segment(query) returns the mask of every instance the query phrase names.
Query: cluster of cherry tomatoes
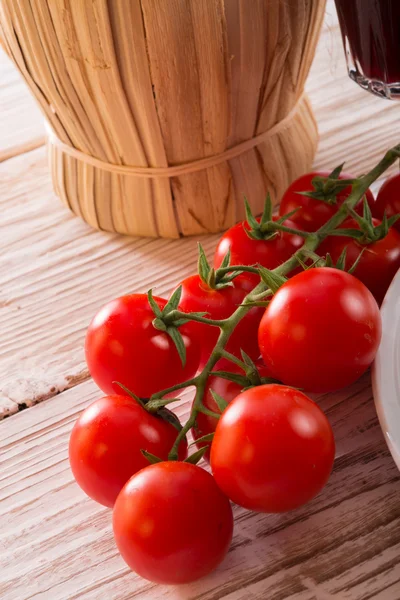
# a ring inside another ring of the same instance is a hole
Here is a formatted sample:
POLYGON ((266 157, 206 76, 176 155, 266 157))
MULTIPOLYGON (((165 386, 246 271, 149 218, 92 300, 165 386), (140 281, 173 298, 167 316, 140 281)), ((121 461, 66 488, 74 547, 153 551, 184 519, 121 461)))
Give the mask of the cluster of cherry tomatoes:
MULTIPOLYGON (((221 562, 229 549, 233 528, 231 501, 253 511, 280 512, 295 509, 314 497, 326 483, 332 469, 335 451, 334 436, 325 414, 304 392, 332 392, 353 382, 371 365, 380 341, 381 325, 378 305, 400 264, 400 232, 388 226, 387 218, 400 210, 400 176, 386 182, 376 201, 371 192, 340 227, 342 234, 329 236, 317 251, 320 256, 330 255, 332 264, 353 265, 353 274, 334 267, 296 268, 270 299, 266 308, 255 303, 234 329, 225 349, 234 359, 226 354, 215 367, 219 374, 209 376, 203 391, 202 403, 191 432, 211 467, 212 475, 189 458, 186 437, 179 443, 176 460, 167 460, 181 426, 176 416, 164 407, 152 413, 146 406, 153 395, 183 382, 190 384, 209 359, 221 330, 207 323, 179 318, 174 324, 167 320, 172 312, 204 314, 220 323, 229 318, 261 278, 252 270, 232 276, 226 257, 228 252, 231 265, 259 265, 272 270, 291 257, 304 243, 302 232, 314 232, 333 216, 352 190, 348 186, 329 198, 329 181, 313 188, 314 177, 328 177, 327 173, 310 173, 291 184, 280 203, 280 215, 272 220, 284 228, 270 231, 253 218, 230 229, 219 239, 212 270, 203 256, 203 273, 191 276, 181 283, 178 307, 156 296, 151 303, 145 294, 132 294, 113 300, 97 312, 88 329, 85 348, 88 367, 95 382, 106 395, 89 406, 78 419, 71 433, 69 452, 71 468, 78 484, 93 500, 112 508, 115 540, 123 558, 134 571, 152 581, 171 584, 189 582, 207 574, 221 562), (177 346, 176 331, 186 359, 182 362, 177 346), (297 194, 312 190, 311 196, 297 194)), ((338 180, 352 178, 337 172, 338 180)), ((171 400, 171 394, 165 394, 165 404, 171 400)))

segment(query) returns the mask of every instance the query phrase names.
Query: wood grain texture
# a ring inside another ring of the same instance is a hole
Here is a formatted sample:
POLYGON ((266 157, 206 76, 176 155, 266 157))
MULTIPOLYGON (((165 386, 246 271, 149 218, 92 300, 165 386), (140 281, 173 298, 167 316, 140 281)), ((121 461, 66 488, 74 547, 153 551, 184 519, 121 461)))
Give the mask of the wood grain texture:
MULTIPOLYGON (((0 534, 0 597, 5 600, 51 599, 126 600, 133 598, 141 600, 244 600, 248 598, 256 600, 366 600, 370 598, 396 600, 400 599, 400 476, 388 452, 377 421, 367 374, 352 387, 335 394, 314 398, 326 412, 334 430, 337 446, 334 472, 326 488, 315 500, 299 510, 283 515, 256 515, 235 506, 235 532, 232 547, 225 561, 214 574, 196 583, 178 588, 151 585, 130 572, 118 555, 112 539, 110 511, 97 505, 84 496, 72 479, 67 460, 67 447, 69 432, 80 411, 98 396, 98 391, 90 380, 4 422, 0 430, 0 515, 4 522, 0 534)), ((188 392, 176 410, 181 419, 186 417, 192 394, 188 392)))
POLYGON ((26 85, 10 60, 0 45, 0 162, 23 152, 27 152, 44 144, 45 140, 43 119, 26 85))
MULTIPOLYGON (((67 211, 52 194, 44 148, 19 156, 0 165, 0 202, 4 234, 0 238, 0 270, 2 274, 0 294, 0 404, 4 415, 17 410, 17 404, 30 405, 88 377, 84 363, 83 348, 84 332, 92 316, 102 305, 113 297, 132 291, 144 292, 153 285, 159 295, 165 295, 182 279, 193 271, 196 260, 197 246, 194 238, 178 241, 131 238, 94 231, 67 211)), ((205 249, 210 252, 215 244, 216 238, 210 237, 203 240, 205 249)))

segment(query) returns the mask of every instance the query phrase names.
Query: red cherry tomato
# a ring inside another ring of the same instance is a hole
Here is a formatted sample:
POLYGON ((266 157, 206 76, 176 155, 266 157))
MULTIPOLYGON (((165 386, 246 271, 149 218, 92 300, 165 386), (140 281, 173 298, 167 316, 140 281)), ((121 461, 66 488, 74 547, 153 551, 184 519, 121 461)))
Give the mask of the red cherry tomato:
POLYGON ((330 392, 346 386, 358 379, 373 361, 381 338, 381 320, 378 305, 365 285, 348 273, 331 268, 313 268, 299 274, 288 281, 276 292, 265 312, 259 328, 259 344, 262 356, 273 376, 284 383, 312 392, 330 392))
MULTIPOLYGON (((181 282, 182 292, 179 309, 185 312, 206 312, 208 318, 219 320, 226 319, 235 311, 245 298, 247 292, 236 284, 220 289, 212 289, 202 281, 199 275, 193 275, 181 282)), ((252 308, 240 322, 230 337, 226 349, 230 352, 239 357, 241 356, 240 350, 242 349, 254 360, 260 356, 257 338, 258 327, 263 313, 263 308, 252 308)), ((191 327, 200 341, 201 350, 200 369, 207 362, 220 334, 220 329, 210 325, 192 322, 191 327)))
MULTIPOLYGON (((266 240, 256 240, 252 239, 246 234, 245 229, 250 230, 249 226, 247 222, 241 222, 229 229, 221 238, 217 246, 214 258, 214 269, 220 266, 225 255, 230 249, 231 255, 231 265, 247 265, 245 266, 260 264, 269 269, 274 269, 291 257, 294 252, 302 246, 304 240, 300 236, 282 232, 277 233, 276 237, 266 240)), ((260 282, 259 275, 247 273, 237 277, 235 281, 249 292, 260 282)), ((290 220, 284 222, 284 226, 300 229, 290 220)), ((279 217, 272 217, 275 222, 279 217)))
MULTIPOLYGON (((376 201, 372 208, 372 212, 373 216, 381 220, 386 212, 387 217, 393 216, 400 213, 400 172, 387 179, 379 190, 376 201)), ((400 233, 400 219, 393 225, 400 233)))
MULTIPOLYGON (((204 406, 213 412, 221 413, 212 395, 211 389, 219 395, 229 404, 243 389, 240 384, 217 376, 211 376, 208 380, 204 391, 203 402, 204 406)), ((196 440, 215 431, 218 421, 215 417, 202 413, 198 413, 196 420, 196 424, 192 430, 193 438, 196 440)), ((223 370, 237 374, 244 375, 243 370, 238 366, 230 363, 225 365, 221 364, 217 364, 215 370, 223 370)), ((269 369, 260 361, 256 361, 257 371, 261 377, 270 377, 269 369)), ((196 447, 201 448, 207 445, 210 446, 210 442, 200 442, 196 447)), ((208 449, 204 456, 205 460, 209 461, 210 457, 210 449, 208 449)))
POLYGON ((218 423, 211 450, 211 465, 213 474, 219 487, 234 502, 248 509, 263 512, 283 512, 297 508, 310 500, 322 489, 329 477, 333 465, 335 449, 333 434, 329 422, 320 408, 310 399, 298 390, 275 384, 256 387, 245 391, 235 398, 225 410, 218 423))
MULTIPOLYGON (((332 205, 324 201, 318 200, 301 195, 297 192, 313 191, 312 180, 316 176, 324 177, 328 177, 330 172, 312 172, 304 175, 293 182, 286 191, 280 203, 279 214, 284 215, 298 208, 300 209, 293 215, 289 218, 296 224, 295 228, 300 228, 306 231, 316 231, 333 216, 344 201, 351 194, 351 186, 347 187, 338 194, 337 199, 337 203, 332 205)), ((366 199, 371 208, 374 203, 374 198, 370 189, 366 194, 366 199)), ((346 173, 342 173, 338 179, 351 179, 354 177, 346 173)), ((356 211, 362 213, 362 201, 357 206, 356 211)))
MULTIPOLYGON (((175 345, 167 333, 158 330, 151 324, 155 317, 145 294, 132 294, 115 299, 104 306, 96 315, 88 328, 85 345, 86 359, 91 376, 105 394, 124 393, 115 382, 121 383, 141 398, 148 398, 153 394, 192 377, 198 369, 200 354, 199 344, 193 333, 190 323, 179 328, 186 348, 186 365, 183 367, 175 345)), ((166 305, 166 300, 155 297, 155 300, 161 309, 166 305)))
POLYGON ((163 462, 149 466, 133 476, 123 489, 117 499, 113 513, 113 526, 115 539, 120 553, 130 568, 144 578, 156 583, 167 584, 189 583, 206 575, 216 568, 226 555, 232 538, 233 524, 232 510, 229 501, 218 488, 212 476, 204 470, 192 464, 181 462, 163 462))
MULTIPOLYGON (((365 284, 380 305, 393 278, 400 266, 400 233, 391 227, 385 238, 369 245, 360 244, 354 239, 346 237, 332 236, 327 238, 318 249, 318 253, 322 256, 329 252, 335 264, 339 258, 342 252, 346 247, 346 268, 350 267, 356 260, 363 250, 363 253, 353 275, 365 284)), ((357 222, 352 219, 342 224, 341 228, 361 229, 357 222)), ((373 219, 373 225, 379 225, 380 221, 373 219)))
MULTIPOLYGON (((71 432, 69 447, 69 456, 71 468, 76 481, 86 494, 101 504, 112 507, 121 489, 132 475, 149 464, 146 458, 142 455, 141 450, 145 450, 165 460, 175 441, 178 431, 174 426, 159 417, 152 415, 145 410, 134 400, 126 396, 113 395, 104 397, 94 402, 80 415, 71 432)), ((179 447, 179 456, 182 461, 187 455, 187 445, 185 440, 179 447)))

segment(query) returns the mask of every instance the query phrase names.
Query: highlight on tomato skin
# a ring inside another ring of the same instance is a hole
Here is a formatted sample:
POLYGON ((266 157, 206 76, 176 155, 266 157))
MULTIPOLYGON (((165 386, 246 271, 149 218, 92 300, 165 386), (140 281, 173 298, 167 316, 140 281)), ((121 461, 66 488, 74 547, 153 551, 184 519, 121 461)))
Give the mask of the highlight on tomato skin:
MULTIPOLYGON (((186 350, 186 363, 184 368, 174 343, 168 334, 155 328, 152 324, 155 316, 151 308, 146 294, 131 294, 113 300, 100 309, 91 322, 87 331, 85 343, 86 360, 91 376, 105 394, 125 394, 116 382, 120 383, 141 398, 149 398, 152 394, 189 379, 194 376, 198 368, 200 359, 200 347, 192 328, 192 322, 179 327, 186 350)), ((160 309, 164 308, 167 302, 164 298, 153 297, 160 309)))
MULTIPOLYGON (((177 429, 170 423, 148 412, 133 399, 127 396, 113 395, 98 399, 85 409, 78 418, 71 432, 69 444, 69 457, 71 469, 77 483, 89 497, 101 504, 112 507, 120 491, 131 476, 149 464, 140 450, 145 450, 162 459, 166 460, 178 433, 177 429)), ((179 459, 184 460, 187 455, 187 443, 185 439, 179 446, 179 459)))
POLYGON ((234 502, 247 509, 259 512, 276 513, 285 512, 298 508, 316 496, 326 484, 332 469, 335 452, 333 432, 327 418, 317 404, 299 390, 277 384, 269 384, 246 390, 237 396, 224 411, 217 426, 211 449, 211 466, 214 477, 221 490, 234 502))
POLYGON ((229 501, 219 488, 210 474, 200 467, 184 462, 173 462, 156 463, 145 468, 131 478, 124 487, 118 497, 113 510, 113 528, 115 540, 122 557, 131 569, 144 578, 155 583, 173 585, 192 582, 210 573, 222 562, 228 552, 233 532, 233 518, 232 509, 229 501))
POLYGON ((337 269, 324 267, 306 270, 290 279, 275 293, 261 320, 259 331, 259 344, 262 357, 270 369, 272 376, 287 385, 296 387, 308 392, 333 392, 353 383, 365 372, 374 360, 381 338, 381 318, 377 302, 364 284, 348 273, 337 269))

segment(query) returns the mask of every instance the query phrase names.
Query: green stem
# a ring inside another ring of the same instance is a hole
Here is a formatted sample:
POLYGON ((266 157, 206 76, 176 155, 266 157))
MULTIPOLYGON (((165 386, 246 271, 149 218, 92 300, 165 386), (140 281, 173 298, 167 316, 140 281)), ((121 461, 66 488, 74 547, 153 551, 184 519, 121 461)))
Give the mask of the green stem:
POLYGON ((201 406, 199 410, 199 412, 200 412, 211 417, 218 419, 220 418, 221 414, 210 410, 204 406, 201 406))
POLYGON ((172 398, 160 399, 150 400, 146 403, 145 408, 148 412, 152 413, 156 413, 159 409, 168 405, 174 402, 180 401, 180 397, 174 397, 176 398, 172 398))
POLYGON ((276 222, 271 222, 268 227, 267 231, 281 231, 289 233, 300 236, 304 238, 307 238, 308 234, 308 232, 293 228, 287 227, 283 225, 276 222))
POLYGON ((224 358, 240 367, 244 372, 246 369, 246 364, 234 355, 224 349, 221 349, 220 354, 221 354, 221 358, 224 358))
POLYGON ((211 319, 204 317, 183 312, 176 309, 167 314, 163 319, 164 323, 172 325, 177 320, 184 319, 222 328, 225 324, 227 320, 217 320, 211 319))
POLYGON ((195 424, 197 415, 201 410, 205 387, 209 376, 215 365, 220 358, 232 332, 240 321, 252 307, 247 305, 253 292, 257 291, 257 293, 261 292, 265 287, 264 283, 259 283, 254 290, 245 299, 243 304, 226 320, 226 324, 222 330, 212 353, 202 372, 197 376, 196 393, 191 412, 188 420, 182 428, 177 437, 169 455, 169 460, 177 460, 178 456, 178 448, 180 443, 186 436, 186 435, 195 424))
POLYGON ((218 275, 222 275, 230 273, 234 271, 240 271, 252 273, 259 275, 259 271, 257 267, 242 265, 229 265, 231 266, 218 268, 218 275))
MULTIPOLYGON (((162 400, 165 395, 178 391, 190 386, 196 386, 197 382, 198 376, 177 384, 154 394, 150 397, 149 401, 145 405, 146 409, 150 412, 155 412, 160 407, 166 404, 164 400, 162 400)), ((176 399, 169 399, 169 402, 174 400, 176 399)))
POLYGON ((261 301, 266 299, 273 295, 272 291, 269 289, 264 289, 264 291, 256 295, 254 295, 252 301, 255 302, 261 301))
MULTIPOLYGON (((354 208, 374 181, 384 173, 400 156, 400 144, 387 152, 382 160, 366 175, 354 181, 351 193, 336 213, 315 233, 308 233, 303 246, 293 254, 293 256, 273 271, 284 276, 299 265, 297 258, 304 259, 309 251, 314 252, 322 241, 348 217, 348 208, 354 208)), ((169 460, 177 460, 179 444, 194 425, 198 414, 201 410, 205 387, 209 376, 216 363, 222 356, 227 343, 236 326, 251 308, 250 303, 261 294, 266 292, 267 286, 261 281, 246 297, 243 302, 229 318, 224 321, 219 337, 212 353, 202 372, 195 379, 196 393, 190 416, 179 433, 169 455, 169 460)))

